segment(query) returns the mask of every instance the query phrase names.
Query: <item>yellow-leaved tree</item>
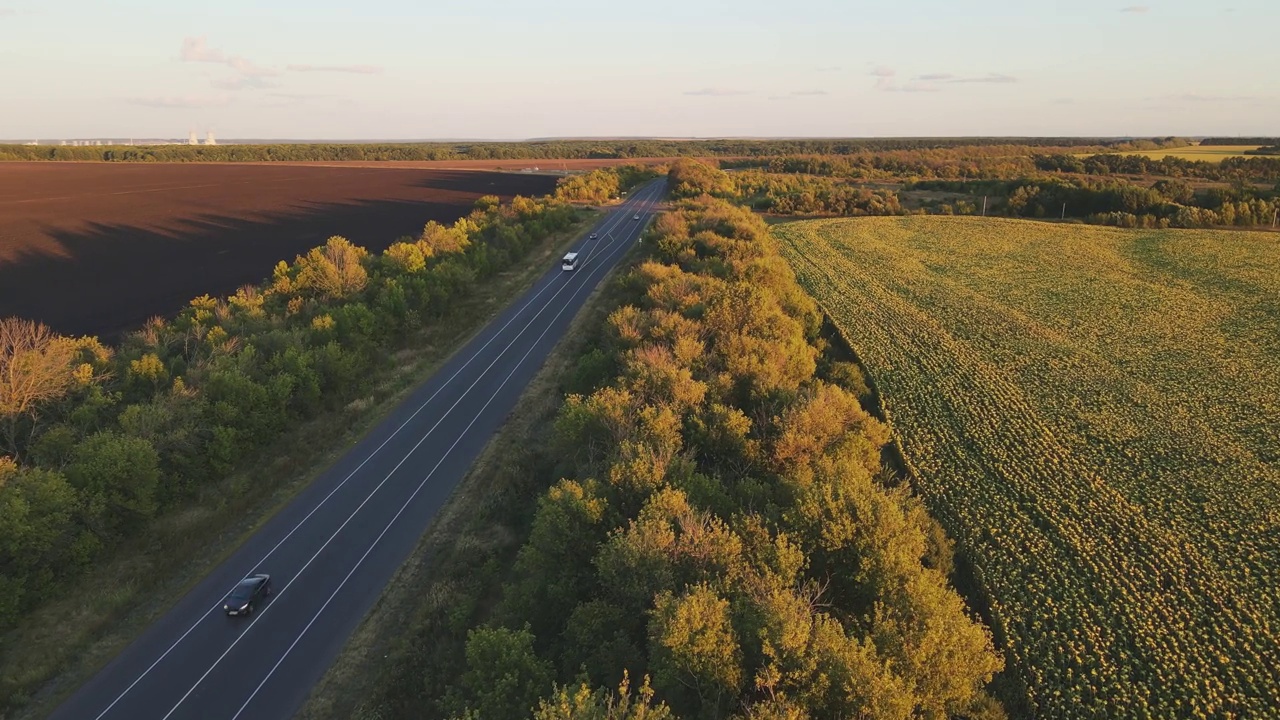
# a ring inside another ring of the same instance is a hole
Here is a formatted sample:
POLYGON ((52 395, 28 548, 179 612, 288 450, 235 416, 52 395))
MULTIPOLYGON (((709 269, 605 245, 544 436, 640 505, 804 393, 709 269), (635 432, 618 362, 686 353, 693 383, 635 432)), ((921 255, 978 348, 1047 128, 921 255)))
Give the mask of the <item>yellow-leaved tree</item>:
POLYGON ((312 248, 305 256, 299 256, 297 263, 300 268, 296 283, 299 289, 308 290, 322 297, 332 299, 347 297, 364 289, 367 283, 368 275, 363 263, 368 254, 367 250, 340 236, 332 236, 323 247, 312 248))
POLYGON ((18 437, 23 421, 27 419, 33 426, 38 420, 39 408, 45 403, 62 398, 73 386, 76 379, 74 373, 78 351, 74 341, 56 334, 48 327, 38 322, 13 317, 0 319, 0 417, 3 427, 5 450, 15 455, 19 454, 18 437))

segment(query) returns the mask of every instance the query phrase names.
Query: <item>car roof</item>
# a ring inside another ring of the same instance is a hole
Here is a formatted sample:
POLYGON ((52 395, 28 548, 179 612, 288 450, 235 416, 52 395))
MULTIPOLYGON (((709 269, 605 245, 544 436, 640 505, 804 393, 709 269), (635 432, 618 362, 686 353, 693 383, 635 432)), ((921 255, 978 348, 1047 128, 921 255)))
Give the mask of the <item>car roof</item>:
POLYGON ((568 252, 563 258, 567 260, 576 258, 579 254, 576 252, 568 252))

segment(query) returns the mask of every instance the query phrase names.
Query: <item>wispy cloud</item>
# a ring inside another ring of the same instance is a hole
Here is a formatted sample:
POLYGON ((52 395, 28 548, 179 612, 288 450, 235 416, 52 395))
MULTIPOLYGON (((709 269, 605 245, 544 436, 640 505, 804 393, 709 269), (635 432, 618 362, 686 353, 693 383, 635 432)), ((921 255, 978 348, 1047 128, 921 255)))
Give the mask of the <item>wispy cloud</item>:
MULTIPOLYGON (((183 38, 179 57, 184 62, 195 62, 227 65, 243 78, 259 78, 279 75, 277 70, 260 66, 241 56, 227 55, 221 50, 209 46, 206 37, 201 36, 183 38)), ((228 88, 236 81, 215 81, 214 86, 226 89, 237 89, 245 87, 265 87, 265 84, 255 84, 251 81, 242 82, 234 88, 228 88)))
POLYGON ((720 97, 735 96, 748 94, 748 91, 742 90, 722 88, 707 87, 701 89, 686 91, 682 94, 689 96, 720 97))
POLYGON ((0 17, 9 16, 13 16, 17 14, 17 10, 13 8, 4 7, 0 7, 0 17))
POLYGON ((300 72, 329 72, 363 74, 378 74, 383 72, 383 68, 378 66, 368 65, 321 65, 299 64, 290 64, 286 67, 289 71, 300 72))
POLYGON ((240 90, 248 88, 261 89, 278 87, 278 83, 265 79, 261 76, 249 75, 243 75, 227 79, 220 79, 214 80, 210 83, 214 88, 226 90, 240 90))
POLYGON ((1144 5, 1130 5, 1120 9, 1121 13, 1143 14, 1147 13, 1151 10, 1150 6, 1144 5))
POLYGON ((868 75, 876 78, 874 87, 878 90, 887 91, 898 90, 898 84, 891 79, 896 75, 896 70, 891 67, 883 65, 875 65, 868 71, 868 75))
POLYGON ((786 94, 769 96, 769 100, 787 100, 802 97, 810 97, 825 96, 829 94, 826 90, 802 90, 792 91, 786 94))
POLYGON ((1004 74, 996 73, 990 73, 984 76, 972 77, 958 77, 947 80, 948 83, 987 83, 1000 84, 1015 83, 1019 81, 1016 77, 1004 74))
POLYGON ((1166 101, 1193 103, 1218 102, 1245 102, 1260 100, 1260 96, 1242 95, 1229 96, 1215 95, 1188 94, 1179 94, 1175 95, 1167 95, 1154 99, 1166 101))
POLYGON ((188 37, 183 39, 180 54, 180 59, 185 62, 199 62, 222 63, 226 62, 226 56, 219 50, 208 47, 206 36, 188 37))
POLYGON ((887 92, 926 93, 938 92, 942 89, 934 84, 928 83, 916 82, 912 81, 901 85, 894 83, 888 83, 882 86, 878 85, 878 89, 887 92))
POLYGON ((1015 83, 1019 81, 1017 77, 999 73, 991 73, 981 76, 960 76, 950 73, 927 73, 912 77, 908 83, 900 84, 893 80, 891 76, 877 75, 875 89, 887 92, 913 92, 917 93, 940 92, 946 84, 972 84, 979 83, 1000 84, 1015 83))
POLYGON ((126 102, 136 105, 159 108, 205 108, 226 106, 230 101, 230 97, 223 95, 218 96, 171 96, 126 98, 126 102))
POLYGON ((246 59, 239 57, 231 57, 226 62, 227 65, 242 75, 258 77, 279 75, 279 71, 272 69, 259 66, 246 59))
POLYGON ((278 92, 266 93, 267 98, 274 98, 274 100, 261 103, 260 107, 272 108, 283 107, 292 107, 300 105, 309 101, 333 97, 331 95, 325 94, 298 93, 278 92))

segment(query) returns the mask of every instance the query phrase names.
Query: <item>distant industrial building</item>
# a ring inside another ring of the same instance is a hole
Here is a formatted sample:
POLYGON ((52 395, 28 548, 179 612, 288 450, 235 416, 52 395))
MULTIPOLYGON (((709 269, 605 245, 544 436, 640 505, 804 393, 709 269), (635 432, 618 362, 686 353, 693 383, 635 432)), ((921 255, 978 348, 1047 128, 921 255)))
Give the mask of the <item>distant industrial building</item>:
MULTIPOLYGON (((193 130, 189 134, 185 142, 179 139, 142 139, 130 138, 126 140, 122 140, 103 138, 89 138, 48 140, 44 141, 36 140, 21 142, 22 145, 33 146, 42 145, 72 147, 131 146, 152 146, 181 144, 215 146, 220 144, 213 130, 207 130, 202 141, 197 131, 193 130)), ((8 142, 19 144, 18 140, 0 140, 0 143, 8 142)))

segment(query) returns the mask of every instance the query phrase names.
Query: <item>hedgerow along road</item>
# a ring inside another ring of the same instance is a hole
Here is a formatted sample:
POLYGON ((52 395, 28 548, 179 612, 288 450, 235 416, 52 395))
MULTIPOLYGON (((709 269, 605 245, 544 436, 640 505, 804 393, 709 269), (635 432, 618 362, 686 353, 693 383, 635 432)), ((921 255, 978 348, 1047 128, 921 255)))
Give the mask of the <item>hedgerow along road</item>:
POLYGON ((592 229, 599 237, 578 242, 584 260, 575 271, 561 271, 559 257, 531 289, 502 312, 373 429, 150 626, 142 635, 67 699, 51 716, 58 720, 288 718, 295 713, 510 411, 593 289, 644 231, 666 189, 662 181, 643 185, 592 229), (258 572, 271 574, 273 594, 248 617, 226 617, 222 602, 239 580, 258 572))

